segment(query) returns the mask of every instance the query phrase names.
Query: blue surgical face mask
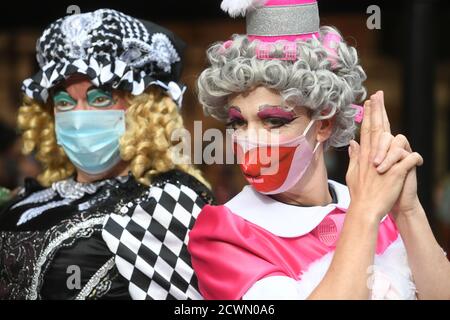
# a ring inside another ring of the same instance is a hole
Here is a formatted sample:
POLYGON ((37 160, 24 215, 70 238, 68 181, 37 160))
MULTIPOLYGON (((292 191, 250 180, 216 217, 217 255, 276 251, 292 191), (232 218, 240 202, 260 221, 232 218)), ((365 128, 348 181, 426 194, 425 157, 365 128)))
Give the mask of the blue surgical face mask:
POLYGON ((110 169, 115 165, 120 162, 119 140, 125 131, 125 114, 124 110, 82 110, 78 111, 69 111, 56 113, 55 118, 55 127, 57 142, 62 147, 71 161, 76 167, 89 174, 100 174, 110 169))

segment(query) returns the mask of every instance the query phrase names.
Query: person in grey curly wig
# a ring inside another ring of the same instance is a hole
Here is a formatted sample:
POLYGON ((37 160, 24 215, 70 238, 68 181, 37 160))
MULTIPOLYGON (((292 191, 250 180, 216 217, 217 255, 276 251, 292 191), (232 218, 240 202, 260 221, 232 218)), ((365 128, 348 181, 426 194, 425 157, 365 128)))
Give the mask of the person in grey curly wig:
MULTIPOLYGON (((362 102, 366 95, 366 91, 362 84, 366 79, 366 75, 359 62, 356 49, 343 42, 338 42, 336 50, 337 54, 334 60, 330 62, 329 53, 320 40, 331 34, 336 35, 340 33, 334 28, 325 26, 320 28, 320 37, 305 41, 297 41, 297 56, 302 58, 293 62, 285 60, 263 60, 256 57, 258 41, 250 41, 246 35, 235 35, 229 47, 225 47, 223 42, 215 44, 208 49, 207 55, 210 66, 202 72, 198 80, 199 99, 203 106, 205 114, 210 115, 219 120, 226 120, 228 116, 229 98, 237 94, 245 92, 259 86, 263 86, 279 92, 285 102, 292 106, 304 106, 312 111, 312 117, 318 119, 334 119, 333 132, 325 145, 336 147, 348 145, 349 141, 354 138, 356 128, 354 119, 357 111, 352 104, 362 102)), ((283 53, 283 43, 278 43, 272 50, 271 55, 280 57, 283 53)))
POLYGON ((221 7, 232 15, 246 14, 247 35, 234 35, 232 40, 212 45, 207 52, 209 65, 198 78, 199 98, 206 114, 227 122, 232 129, 233 150, 249 185, 224 205, 203 207, 190 234, 188 248, 201 293, 205 299, 407 299, 450 298, 450 264, 435 239, 417 195, 416 167, 422 164, 423 158, 412 150, 406 136, 391 134, 383 93, 379 91, 364 102, 364 108, 356 105, 365 99, 366 91, 363 86, 366 76, 359 62, 356 49, 348 45, 335 28, 319 25, 317 0, 224 0, 221 7), (350 158, 345 185, 329 179, 324 158, 324 150, 330 147, 340 147, 348 144, 350 158), (353 140, 357 124, 362 118, 360 144, 353 140))
MULTIPOLYGON (((250 41, 246 35, 235 35, 232 44, 226 49, 222 41, 210 47, 207 54, 210 67, 203 71, 198 80, 199 99, 203 106, 205 114, 224 121, 228 115, 228 101, 231 96, 247 91, 258 86, 262 86, 276 90, 287 104, 295 106, 304 106, 312 111, 312 116, 317 119, 330 119, 334 117, 334 123, 333 132, 326 145, 337 147, 348 145, 349 141, 354 138, 356 128, 354 119, 357 111, 352 105, 363 101, 366 96, 366 91, 363 85, 366 75, 359 62, 356 49, 343 42, 337 44, 337 56, 333 64, 330 60, 328 52, 320 41, 329 33, 339 34, 335 28, 326 26, 320 28, 320 38, 307 41, 298 41, 297 46, 297 55, 302 58, 294 62, 281 60, 259 60, 256 56, 257 41, 250 41)), ((283 44, 279 43, 273 50, 272 55, 281 56, 283 49, 283 44)))

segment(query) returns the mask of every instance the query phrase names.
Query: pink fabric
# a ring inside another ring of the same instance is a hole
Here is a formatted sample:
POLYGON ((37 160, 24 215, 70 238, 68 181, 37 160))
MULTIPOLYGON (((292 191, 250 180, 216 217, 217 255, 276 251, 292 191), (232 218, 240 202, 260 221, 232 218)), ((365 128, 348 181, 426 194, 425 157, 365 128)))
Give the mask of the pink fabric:
POLYGON ((337 213, 331 213, 313 230, 313 234, 323 243, 328 246, 335 246, 337 242, 340 232, 342 229, 345 218, 345 215, 339 212, 337 213))
POLYGON ((334 45, 333 44, 333 43, 337 43, 336 44, 342 41, 342 37, 339 34, 335 33, 327 33, 324 37, 323 42, 327 47, 332 48, 336 46, 334 45))
POLYGON ((232 40, 228 40, 224 42, 223 45, 225 49, 228 49, 233 43, 233 41, 232 40))
POLYGON ((364 110, 363 106, 358 105, 354 104, 350 105, 357 110, 357 113, 354 118, 357 123, 361 123, 363 119, 364 115, 364 110))
POLYGON ((256 56, 258 59, 269 60, 273 59, 282 60, 288 60, 293 61, 297 60, 297 47, 296 42, 286 42, 284 45, 283 50, 284 56, 282 57, 271 57, 270 53, 274 44, 271 42, 259 42, 256 48, 256 56))
MULTIPOLYGON (((322 242, 313 232, 296 238, 285 238, 276 236, 268 231, 234 214, 225 206, 207 206, 203 208, 189 237, 188 249, 192 258, 192 264, 198 278, 199 288, 201 293, 205 299, 240 299, 254 283, 263 278, 275 275, 281 275, 290 277, 296 280, 300 280, 299 276, 307 269, 310 264, 335 249, 335 245, 329 246, 322 242)), ((392 219, 388 216, 380 225, 376 252, 380 255, 398 236, 398 231, 392 219)), ((345 211, 341 209, 335 209, 329 214, 336 215, 344 215, 345 211)), ((343 228, 340 226, 338 232, 343 228)))
POLYGON ((315 3, 318 1, 314 0, 268 0, 265 4, 265 6, 276 6, 291 5, 295 5, 308 4, 315 3))
POLYGON ((334 70, 337 66, 337 59, 338 55, 337 52, 337 47, 339 42, 342 42, 342 39, 340 35, 336 33, 329 33, 324 36, 322 43, 325 49, 328 53, 328 59, 331 63, 331 66, 334 70))
MULTIPOLYGON (((249 34, 247 35, 250 41, 259 40, 264 43, 271 43, 282 40, 293 43, 298 40, 302 40, 304 41, 310 39, 314 36, 318 38, 320 33, 315 32, 313 33, 302 34, 294 35, 288 35, 266 36, 260 36, 249 34)), ((317 0, 269 0, 264 4, 264 7, 291 6, 294 5, 300 5, 317 3, 317 0)), ((296 52, 292 55, 292 50, 289 48, 285 48, 285 56, 280 59, 283 60, 290 60, 294 61, 297 59, 296 52)), ((257 55, 258 59, 272 59, 266 54, 267 48, 261 48, 259 51, 257 48, 257 55)))

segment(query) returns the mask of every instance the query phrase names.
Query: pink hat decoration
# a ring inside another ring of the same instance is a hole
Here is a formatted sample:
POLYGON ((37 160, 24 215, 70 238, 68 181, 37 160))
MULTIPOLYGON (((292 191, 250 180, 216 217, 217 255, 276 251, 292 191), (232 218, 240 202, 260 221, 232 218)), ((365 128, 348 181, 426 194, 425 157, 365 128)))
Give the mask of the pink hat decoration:
POLYGON ((259 40, 260 42, 256 49, 256 55, 258 59, 277 59, 294 61, 298 59, 296 41, 299 40, 305 40, 319 36, 319 23, 320 23, 317 0, 223 0, 220 7, 234 18, 241 15, 246 17, 246 25, 247 35, 250 40, 259 40), (278 41, 284 41, 283 56, 273 56, 273 44, 278 41))
POLYGON ((223 0, 221 4, 221 8, 233 17, 241 15, 246 17, 247 35, 251 40, 259 40, 263 42, 273 42, 283 40, 292 42, 298 40, 306 40, 318 35, 320 19, 318 9, 318 5, 316 0, 223 0))

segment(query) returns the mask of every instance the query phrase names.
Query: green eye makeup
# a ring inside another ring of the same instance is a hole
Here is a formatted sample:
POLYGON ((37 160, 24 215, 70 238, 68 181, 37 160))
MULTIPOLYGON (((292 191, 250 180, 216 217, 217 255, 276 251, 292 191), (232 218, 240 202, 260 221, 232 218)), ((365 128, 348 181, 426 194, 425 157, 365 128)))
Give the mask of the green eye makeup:
POLYGON ((112 94, 112 92, 97 88, 93 89, 92 89, 87 92, 87 101, 89 105, 95 107, 100 108, 104 108, 109 107, 115 104, 117 102, 113 99, 112 94))
POLYGON ((53 102, 56 109, 60 111, 67 111, 73 109, 77 104, 77 102, 65 91, 59 91, 54 94, 53 98, 53 102))
MULTIPOLYGON (((87 91, 86 96, 86 100, 89 106, 100 108, 106 108, 114 105, 116 102, 113 97, 111 91, 106 90, 99 88, 94 88, 87 91)), ((73 109, 77 106, 77 101, 72 98, 68 92, 64 90, 61 90, 56 92, 53 96, 54 107, 59 111, 68 111, 73 109)))

